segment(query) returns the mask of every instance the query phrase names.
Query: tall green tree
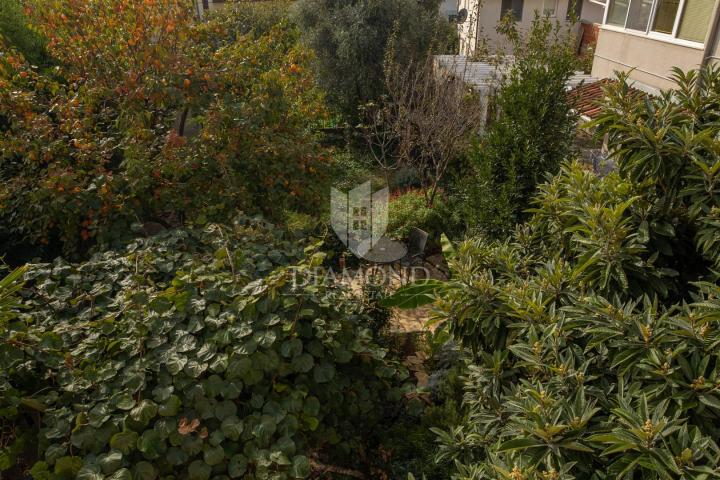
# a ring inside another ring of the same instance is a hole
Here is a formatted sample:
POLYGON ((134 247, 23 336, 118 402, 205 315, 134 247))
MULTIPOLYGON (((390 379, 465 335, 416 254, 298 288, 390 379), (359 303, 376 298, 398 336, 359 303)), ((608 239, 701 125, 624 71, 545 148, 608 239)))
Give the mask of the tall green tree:
POLYGON ((304 33, 306 42, 315 50, 318 81, 327 92, 329 101, 342 113, 352 119, 356 119, 358 106, 377 98, 383 93, 384 77, 383 67, 389 39, 395 34, 397 60, 402 62, 423 57, 429 52, 434 43, 450 37, 453 27, 438 15, 438 0, 353 0, 349 1, 327 0, 300 0, 297 5, 297 19, 304 33))
POLYGON ((470 229, 496 237, 506 234, 521 220, 538 183, 542 181, 547 173, 556 173, 561 162, 570 156, 573 148, 576 120, 566 96, 566 85, 577 65, 572 34, 546 18, 536 17, 528 33, 522 36, 512 23, 504 22, 499 26, 513 46, 514 60, 500 83, 494 106, 497 116, 490 123, 469 156, 474 175, 469 177, 467 187, 466 220, 470 229))

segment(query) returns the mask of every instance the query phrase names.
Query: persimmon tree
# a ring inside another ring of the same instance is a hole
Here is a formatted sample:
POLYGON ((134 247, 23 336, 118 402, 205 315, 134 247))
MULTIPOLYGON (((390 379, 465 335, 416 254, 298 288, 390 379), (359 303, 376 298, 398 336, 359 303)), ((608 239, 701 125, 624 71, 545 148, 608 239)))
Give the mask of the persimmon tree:
POLYGON ((191 4, 182 0, 97 0, 89 2, 77 0, 27 1, 25 10, 34 28, 44 36, 55 66, 51 69, 36 69, 11 45, 0 45, 0 174, 4 180, 0 192, 0 238, 6 251, 19 244, 31 245, 36 253, 63 251, 76 257, 95 244, 108 245, 126 237, 133 222, 154 220, 171 226, 188 218, 211 221, 237 209, 276 215, 285 207, 314 209, 319 190, 300 188, 304 175, 322 175, 325 156, 307 127, 324 114, 323 105, 307 66, 309 55, 298 46, 296 29, 284 19, 260 34, 239 33, 228 16, 217 15, 206 22, 196 22, 191 4))

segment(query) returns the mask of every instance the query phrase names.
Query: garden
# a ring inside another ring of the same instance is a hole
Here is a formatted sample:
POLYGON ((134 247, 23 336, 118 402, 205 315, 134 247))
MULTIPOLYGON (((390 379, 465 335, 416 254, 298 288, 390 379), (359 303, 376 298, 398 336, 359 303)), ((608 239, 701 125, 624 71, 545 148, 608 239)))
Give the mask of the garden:
POLYGON ((598 117, 584 124, 566 91, 569 78, 582 67, 570 30, 538 14, 526 32, 507 19, 498 25, 515 58, 484 97, 457 78, 439 75, 433 56, 457 50, 455 28, 439 15, 436 0, 317 0, 232 2, 199 18, 195 2, 182 0, 0 0, 0 479, 81 480, 368 479, 393 480, 720 479, 720 70, 712 66, 672 74, 676 88, 657 96, 635 94, 624 74, 607 86, 598 117), (388 188, 386 238, 408 245, 417 231, 427 234, 418 265, 433 275, 377 282, 377 269, 355 254, 332 229, 331 190, 346 192, 369 181, 373 191, 388 188), (615 168, 600 175, 581 162, 576 140, 580 128, 604 144, 615 168), (359 285, 336 280, 347 272, 367 274, 359 285), (401 318, 413 318, 412 332, 399 327, 401 318))

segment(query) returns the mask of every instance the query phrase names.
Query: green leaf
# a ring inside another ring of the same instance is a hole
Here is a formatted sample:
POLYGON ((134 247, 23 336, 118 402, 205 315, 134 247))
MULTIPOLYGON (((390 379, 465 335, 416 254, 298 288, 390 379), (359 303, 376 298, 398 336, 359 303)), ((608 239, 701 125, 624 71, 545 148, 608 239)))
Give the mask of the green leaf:
POLYGON ((300 455, 293 458, 292 465, 290 470, 290 474, 292 478, 301 478, 299 479, 307 478, 310 474, 311 470, 309 461, 307 457, 302 455, 300 455))
POLYGON ((303 412, 307 415, 312 416, 316 416, 319 414, 321 405, 319 399, 313 396, 310 396, 305 399, 303 407, 303 412))
POLYGON ((313 356, 307 353, 303 353, 293 358, 291 362, 291 365, 294 371, 301 373, 306 373, 313 369, 314 361, 313 356))
POLYGON ((272 416, 268 415, 262 415, 259 422, 255 426, 253 429, 253 435, 257 438, 259 442, 263 445, 267 444, 272 436, 275 434, 277 427, 275 420, 272 416))
POLYGON ((232 478, 240 478, 246 473, 248 463, 248 459, 244 455, 240 454, 236 454, 231 457, 228 467, 228 475, 232 478))
POLYGON ((539 447, 545 446, 544 444, 532 438, 518 438, 503 443, 498 447, 497 451, 501 452, 506 451, 523 450, 528 448, 539 447))
POLYGON ((447 262, 455 258, 456 254, 456 250, 452 243, 445 233, 441 233, 441 240, 442 252, 444 257, 447 262))
POLYGON ((138 449, 147 459, 158 459, 165 450, 165 446, 163 441, 158 432, 154 430, 145 430, 139 438, 137 444, 138 449))
POLYGON ((158 409, 157 404, 150 400, 145 399, 141 401, 136 407, 132 409, 130 413, 130 417, 134 420, 138 422, 142 425, 146 425, 157 415, 158 409))
POLYGON ((236 415, 232 415, 227 417, 222 421, 221 428, 226 437, 234 441, 239 440, 240 436, 243 432, 244 426, 243 422, 236 415))
POLYGON ((129 469, 125 468, 122 468, 109 477, 108 480, 134 480, 131 473, 129 469))
POLYGON ((29 473, 33 480, 51 480, 51 474, 49 471, 47 463, 43 461, 39 461, 34 464, 29 473))
POLYGON ((298 355, 302 353, 303 347, 303 343, 300 339, 296 338, 292 338, 285 341, 281 344, 280 352, 283 357, 290 358, 298 355))
POLYGON ((194 460, 190 465, 188 469, 188 476, 189 480, 209 480, 212 472, 212 467, 201 460, 194 460))
POLYGON ((222 421, 223 420, 228 417, 234 416, 237 412, 237 408, 234 402, 227 400, 218 403, 215 408, 215 417, 222 421))
POLYGON ((119 469, 122 465, 123 455, 119 450, 115 450, 99 456, 97 462, 100 467, 105 475, 109 475, 113 473, 119 469))
POLYGON ((144 461, 140 461, 134 466, 133 471, 133 480, 155 480, 157 476, 157 473, 153 465, 148 462, 144 461))
POLYGON ((316 367, 313 371, 314 378, 317 383, 326 383, 333 379, 335 375, 335 369, 333 365, 326 362, 316 367))
POLYGON ((440 292, 447 288, 446 282, 432 279, 426 279, 409 284, 401 287, 391 295, 383 299, 379 302, 381 306, 390 308, 391 307, 405 309, 413 309, 428 304, 433 303, 440 292))
POLYGON ((83 461, 81 457, 73 456, 65 456, 60 458, 55 462, 54 471, 55 475, 62 479, 74 479, 82 467, 83 465, 83 461))
POLYGON ((180 409, 182 403, 179 397, 175 395, 171 395, 167 400, 158 407, 158 414, 164 417, 168 417, 177 415, 180 409))
POLYGON ((115 449, 121 452, 122 454, 127 455, 133 450, 135 449, 137 443, 138 435, 135 431, 123 431, 112 436, 110 442, 111 448, 115 449))
POLYGON ((94 465, 89 466, 85 466, 77 473, 76 480, 104 480, 104 475, 98 471, 99 466, 94 465))
POLYGON ((203 454, 203 458, 206 464, 212 466, 220 464, 225 458, 225 453, 223 447, 218 445, 219 446, 205 446, 203 454))

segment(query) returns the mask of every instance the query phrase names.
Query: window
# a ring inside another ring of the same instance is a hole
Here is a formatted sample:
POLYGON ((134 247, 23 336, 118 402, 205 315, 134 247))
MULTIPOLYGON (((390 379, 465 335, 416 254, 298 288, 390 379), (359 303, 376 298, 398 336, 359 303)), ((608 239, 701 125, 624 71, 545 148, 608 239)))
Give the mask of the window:
POLYGON ((673 33, 675 22, 680 3, 680 0, 659 0, 656 12, 652 30, 660 33, 671 34, 673 33))
POLYGON ((631 0, 625 27, 634 30, 647 31, 653 4, 653 0, 631 0))
POLYGON ((575 20, 577 21, 581 19, 583 0, 568 0, 568 5, 567 9, 566 20, 575 20))
POLYGON ((704 43, 708 28, 712 15, 714 0, 685 0, 684 11, 678 30, 678 37, 687 40, 704 43))
POLYGON ((556 17, 557 0, 544 0, 543 5, 543 15, 549 17, 556 17))
POLYGON ((714 0, 609 0, 605 24, 617 26, 632 30, 701 43, 703 43, 711 20, 714 0))
POLYGON ((624 27, 627 16, 627 13, 629 4, 629 0, 617 0, 613 1, 611 0, 610 3, 606 23, 612 25, 624 27))
POLYGON ((501 18, 504 18, 507 13, 511 11, 516 22, 522 21, 522 13, 524 4, 524 0, 502 0, 501 7, 501 18))

